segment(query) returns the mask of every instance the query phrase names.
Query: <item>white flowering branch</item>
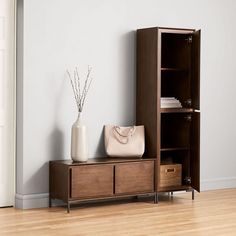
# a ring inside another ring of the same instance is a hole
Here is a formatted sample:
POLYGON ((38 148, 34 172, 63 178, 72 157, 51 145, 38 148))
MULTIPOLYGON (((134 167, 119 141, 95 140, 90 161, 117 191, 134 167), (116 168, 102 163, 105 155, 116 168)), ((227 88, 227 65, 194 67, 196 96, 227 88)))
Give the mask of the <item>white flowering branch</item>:
POLYGON ((84 105, 90 86, 93 79, 91 77, 91 71, 92 69, 89 65, 87 75, 85 80, 83 89, 81 89, 81 82, 78 71, 78 70, 77 66, 74 71, 73 77, 73 79, 71 74, 68 69, 67 71, 67 75, 68 74, 73 91, 78 111, 78 113, 81 113, 83 110, 84 105))

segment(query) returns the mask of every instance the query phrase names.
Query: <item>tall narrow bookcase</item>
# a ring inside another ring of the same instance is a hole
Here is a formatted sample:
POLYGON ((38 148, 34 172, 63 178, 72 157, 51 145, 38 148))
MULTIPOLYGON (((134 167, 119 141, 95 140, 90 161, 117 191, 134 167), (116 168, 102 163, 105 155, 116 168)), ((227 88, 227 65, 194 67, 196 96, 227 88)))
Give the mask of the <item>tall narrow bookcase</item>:
POLYGON ((155 177, 155 190, 158 196, 158 192, 171 192, 183 190, 192 191, 192 196, 194 199, 194 190, 200 191, 200 86, 200 32, 193 29, 182 29, 155 27, 137 30, 137 79, 136 102, 136 123, 145 125, 146 145, 145 156, 156 158, 155 177), (181 183, 177 186, 168 186, 164 187, 160 185, 160 168, 163 163, 170 159, 175 163, 182 165, 182 178, 181 183), (175 97, 182 103, 182 108, 161 108, 161 97, 175 97))

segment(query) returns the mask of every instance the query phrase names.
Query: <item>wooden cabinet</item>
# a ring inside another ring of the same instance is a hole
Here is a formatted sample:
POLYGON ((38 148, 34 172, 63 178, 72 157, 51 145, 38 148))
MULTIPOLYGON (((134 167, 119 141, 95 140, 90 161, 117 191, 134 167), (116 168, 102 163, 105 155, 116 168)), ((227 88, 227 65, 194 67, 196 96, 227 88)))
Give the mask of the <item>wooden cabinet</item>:
POLYGON ((132 163, 122 163, 120 164, 115 166, 115 194, 119 195, 122 194, 129 194, 138 193, 153 192, 154 190, 154 167, 153 162, 134 162, 132 163))
POLYGON ((67 203, 68 211, 70 210, 70 204, 82 201, 96 199, 100 199, 113 198, 125 196, 135 196, 141 194, 151 194, 155 195, 154 188, 154 177, 155 159, 150 158, 146 159, 113 158, 98 158, 96 159, 90 159, 85 163, 74 162, 69 160, 61 161, 51 161, 49 167, 49 172, 50 182, 49 189, 50 195, 49 197, 51 206, 51 199, 60 199, 67 203))
POLYGON ((195 190, 200 191, 200 91, 200 32, 193 29, 178 29, 155 27, 154 28, 140 29, 137 32, 137 69, 136 102, 136 117, 137 125, 145 125, 146 144, 145 151, 145 155, 149 157, 155 157, 156 161, 155 192, 159 192, 183 190, 195 190), (177 186, 167 187, 163 187, 160 182, 160 170, 161 164, 182 164, 181 183, 177 186), (170 107, 166 108, 162 107, 161 98, 171 98, 179 99, 182 107, 170 107))
POLYGON ((108 165, 99 165, 85 166, 87 165, 79 166, 75 166, 71 168, 71 198, 77 198, 75 199, 86 198, 101 197, 108 196, 112 196, 113 194, 113 165, 106 164, 108 165))

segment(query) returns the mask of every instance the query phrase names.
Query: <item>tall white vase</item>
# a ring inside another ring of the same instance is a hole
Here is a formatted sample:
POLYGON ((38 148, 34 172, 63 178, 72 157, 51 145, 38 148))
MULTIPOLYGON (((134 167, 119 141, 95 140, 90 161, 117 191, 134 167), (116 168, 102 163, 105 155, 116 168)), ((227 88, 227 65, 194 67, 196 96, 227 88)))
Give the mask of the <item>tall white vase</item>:
POLYGON ((73 161, 75 161, 84 162, 88 160, 88 152, 87 137, 86 126, 82 124, 80 114, 78 114, 78 117, 74 124, 73 123, 71 134, 71 157, 73 161))

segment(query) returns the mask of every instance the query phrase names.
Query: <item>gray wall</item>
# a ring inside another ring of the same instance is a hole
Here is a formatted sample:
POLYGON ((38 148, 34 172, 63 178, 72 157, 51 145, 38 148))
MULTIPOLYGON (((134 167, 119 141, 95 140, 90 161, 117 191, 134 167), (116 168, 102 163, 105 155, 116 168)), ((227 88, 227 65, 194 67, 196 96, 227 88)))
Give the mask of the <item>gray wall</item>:
POLYGON ((139 28, 157 26, 192 28, 202 28, 201 88, 201 173, 202 189, 236 187, 236 176, 235 172, 236 160, 234 152, 234 147, 236 143, 236 134, 234 102, 236 85, 235 74, 236 32, 235 1, 205 0, 194 1, 190 0, 171 1, 151 0, 112 0, 85 0, 24 0, 24 7, 19 5, 18 10, 23 9, 23 15, 19 22, 22 27, 18 47, 18 75, 17 82, 18 90, 17 97, 18 101, 17 120, 18 124, 17 133, 17 205, 24 208, 46 205, 48 189, 48 160, 70 158, 70 128, 76 117, 76 109, 69 81, 65 72, 67 68, 72 69, 75 65, 79 65, 81 76, 85 74, 88 63, 93 67, 93 82, 84 111, 83 119, 88 128, 90 157, 98 157, 104 155, 102 132, 103 125, 108 123, 123 125, 129 125, 135 122, 135 30, 139 28))

